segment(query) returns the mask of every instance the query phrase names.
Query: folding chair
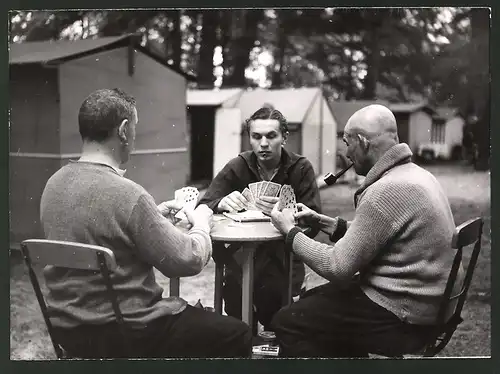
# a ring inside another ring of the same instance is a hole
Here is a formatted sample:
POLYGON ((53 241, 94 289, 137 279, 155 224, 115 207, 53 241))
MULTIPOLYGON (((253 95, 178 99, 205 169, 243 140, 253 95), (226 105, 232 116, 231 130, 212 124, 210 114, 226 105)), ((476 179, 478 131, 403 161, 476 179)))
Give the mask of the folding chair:
POLYGON ((452 240, 452 248, 457 250, 452 266, 438 314, 436 322, 436 332, 433 339, 423 348, 422 357, 433 357, 444 349, 450 340, 458 326, 463 320, 461 314, 471 282, 481 248, 481 241, 483 226, 483 219, 479 217, 467 221, 457 227, 452 240), (474 246, 466 271, 463 283, 459 293, 455 295, 451 295, 455 283, 459 268, 463 255, 463 248, 474 244, 474 246), (450 304, 454 299, 458 299, 454 312, 449 320, 445 322, 446 313, 450 304))
POLYGON ((117 267, 116 261, 113 252, 109 249, 104 247, 71 242, 36 239, 22 241, 21 246, 24 261, 29 271, 29 275, 39 304, 55 351, 58 358, 69 358, 67 354, 55 339, 48 309, 46 304, 36 275, 32 266, 33 264, 48 265, 75 269, 92 270, 99 270, 105 282, 109 300, 112 305, 117 322, 126 342, 127 341, 123 318, 111 280, 110 275, 117 267))
MULTIPOLYGON (((463 320, 461 314, 471 282, 481 248, 481 241, 483 226, 483 218, 475 218, 465 222, 457 227, 453 236, 451 244, 452 248, 457 250, 452 265, 440 306, 438 312, 435 325, 435 332, 429 342, 421 349, 417 352, 408 353, 406 357, 433 357, 444 349, 452 337, 458 326, 463 320), (463 248, 475 244, 469 262, 466 269, 464 280, 458 294, 451 296, 453 290, 463 255, 463 248), (457 304, 453 313, 449 320, 445 320, 450 303, 457 299, 457 304)), ((404 358, 402 355, 395 358, 404 358)))

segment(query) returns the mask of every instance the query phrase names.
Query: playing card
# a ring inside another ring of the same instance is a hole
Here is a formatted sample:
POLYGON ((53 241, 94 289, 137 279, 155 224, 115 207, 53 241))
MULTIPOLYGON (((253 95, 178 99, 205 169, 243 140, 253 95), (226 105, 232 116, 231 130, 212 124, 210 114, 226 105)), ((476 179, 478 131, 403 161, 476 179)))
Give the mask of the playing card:
POLYGON ((266 188, 269 182, 267 181, 263 181, 262 180, 261 185, 259 192, 259 197, 264 196, 266 188))
POLYGON ((297 213, 296 200, 295 194, 292 186, 288 185, 283 185, 280 191, 279 197, 278 208, 280 211, 286 208, 293 209, 295 213, 297 213))
MULTIPOLYGON (((198 189, 194 187, 184 187, 179 190, 175 191, 174 195, 176 200, 183 203, 183 208, 195 209, 199 193, 198 189)), ((187 218, 182 210, 175 215, 175 218, 182 219, 187 218)))
POLYGON ((255 204, 255 200, 252 193, 249 188, 245 188, 242 192, 242 194, 247 200, 251 205, 253 205, 255 204))
POLYGON ((274 197, 278 196, 279 193, 282 185, 272 182, 269 181, 265 186, 264 192, 261 193, 261 196, 267 196, 274 197))
POLYGON ((262 181, 261 181, 259 182, 258 183, 258 197, 260 197, 263 191, 264 187, 264 186, 266 182, 262 181))
POLYGON ((250 190, 254 199, 255 200, 258 196, 258 189, 259 183, 257 182, 253 183, 250 183, 248 186, 248 187, 250 190))
POLYGON ((232 213, 224 212, 223 215, 237 222, 266 222, 270 221, 270 217, 265 215, 260 211, 252 210, 248 211, 247 211, 239 213, 232 213))

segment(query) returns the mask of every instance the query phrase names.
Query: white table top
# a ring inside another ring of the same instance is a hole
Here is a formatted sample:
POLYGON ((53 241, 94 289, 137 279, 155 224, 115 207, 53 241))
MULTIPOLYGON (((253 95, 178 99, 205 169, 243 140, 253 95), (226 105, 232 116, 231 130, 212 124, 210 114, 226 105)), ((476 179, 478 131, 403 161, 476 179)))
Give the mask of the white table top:
POLYGON ((236 222, 222 215, 215 214, 214 217, 214 223, 210 235, 213 241, 236 242, 267 241, 278 240, 284 240, 284 236, 269 222, 236 222))

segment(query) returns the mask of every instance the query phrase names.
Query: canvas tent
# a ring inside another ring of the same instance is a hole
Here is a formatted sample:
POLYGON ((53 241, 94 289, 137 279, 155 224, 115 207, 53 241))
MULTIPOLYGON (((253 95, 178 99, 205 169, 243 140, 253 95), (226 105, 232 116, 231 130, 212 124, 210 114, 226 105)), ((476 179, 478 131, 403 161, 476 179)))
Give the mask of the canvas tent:
POLYGON ((192 135, 201 131, 194 126, 204 126, 210 134, 204 134, 205 138, 214 137, 214 147, 210 157, 205 151, 205 156, 211 158, 213 166, 213 175, 233 157, 237 155, 240 151, 249 149, 248 136, 243 130, 242 125, 245 119, 249 118, 254 112, 266 104, 272 106, 283 113, 289 124, 290 135, 286 146, 288 150, 301 154, 308 158, 317 174, 324 174, 335 169, 336 140, 336 121, 325 98, 319 88, 278 89, 267 89, 259 88, 254 89, 188 90, 188 105, 190 114, 192 135), (215 124, 207 123, 214 120, 215 124), (200 112, 206 110, 205 114, 200 112))
POLYGON ((432 116, 432 123, 430 131, 424 128, 424 132, 420 127, 418 150, 418 155, 429 160, 436 158, 451 159, 460 159, 462 156, 462 144, 464 132, 465 121, 458 108, 448 107, 434 107, 435 112, 432 116))
POLYGON ((337 121, 337 134, 341 137, 343 133, 346 124, 350 117, 357 111, 369 105, 375 104, 379 104, 389 106, 389 102, 381 100, 375 101, 364 100, 348 101, 344 101, 338 100, 336 101, 331 101, 330 104, 335 117, 337 121))
POLYGON ((349 118, 358 110, 369 105, 376 104, 380 104, 388 107, 394 114, 396 118, 398 129, 399 140, 409 145, 411 149, 415 152, 419 144, 426 140, 431 132, 432 116, 436 111, 425 102, 393 103, 384 100, 368 101, 358 100, 360 101, 334 101, 330 103, 333 112, 338 123, 337 127, 339 140, 340 145, 342 136, 343 130, 349 118))
POLYGON ((433 121, 432 117, 435 113, 435 110, 424 101, 419 102, 399 103, 392 103, 389 107, 394 114, 398 125, 398 134, 400 142, 408 144, 414 154, 416 154, 420 144, 427 141, 432 130, 432 125, 433 121))
POLYGON ((240 111, 233 108, 235 102, 244 91, 240 89, 199 90, 189 89, 187 93, 188 122, 191 158, 191 183, 207 184, 229 160, 240 152, 240 126, 242 119, 240 111))
POLYGON ((433 117, 433 121, 432 130, 430 136, 430 142, 439 142, 447 144, 452 148, 461 146, 462 142, 465 120, 458 108, 442 106, 435 108, 436 113, 433 117))
POLYGON ((136 137, 136 148, 126 168, 126 176, 142 185, 159 201, 173 197, 174 190, 184 185, 188 177, 189 154, 186 139, 186 81, 193 78, 171 68, 163 61, 139 45, 133 35, 95 39, 31 42, 10 45, 9 62, 10 151, 9 155, 10 223, 11 242, 18 242, 29 237, 40 237, 39 212, 40 196, 47 180, 61 166, 79 157, 82 144, 77 121, 79 107, 88 94, 99 88, 121 88, 136 97, 139 120, 136 137))

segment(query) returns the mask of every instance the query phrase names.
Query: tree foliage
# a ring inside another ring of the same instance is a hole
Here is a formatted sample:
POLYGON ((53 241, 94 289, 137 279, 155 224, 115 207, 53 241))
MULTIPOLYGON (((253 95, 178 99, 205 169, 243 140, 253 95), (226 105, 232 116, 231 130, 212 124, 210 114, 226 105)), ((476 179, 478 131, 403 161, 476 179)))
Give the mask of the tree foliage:
MULTIPOLYGON (((145 46, 164 58, 166 62, 187 72, 197 75, 199 87, 213 87, 216 83, 225 87, 241 87, 262 84, 274 87, 322 86, 327 94, 334 98, 353 99, 384 99, 394 101, 425 99, 437 104, 457 105, 465 115, 476 114, 482 121, 481 129, 489 129, 489 10, 479 8, 363 8, 291 9, 163 9, 132 11, 90 10, 72 11, 10 11, 10 42, 16 42, 84 38, 121 35, 125 33, 139 33, 145 46), (261 82, 251 79, 252 68, 264 73, 265 79, 261 82), (214 66, 214 53, 220 50, 219 66, 214 66), (260 59, 263 53, 271 58, 264 67, 260 59)), ((489 139, 489 132, 485 130, 477 135, 477 139, 489 139)))

